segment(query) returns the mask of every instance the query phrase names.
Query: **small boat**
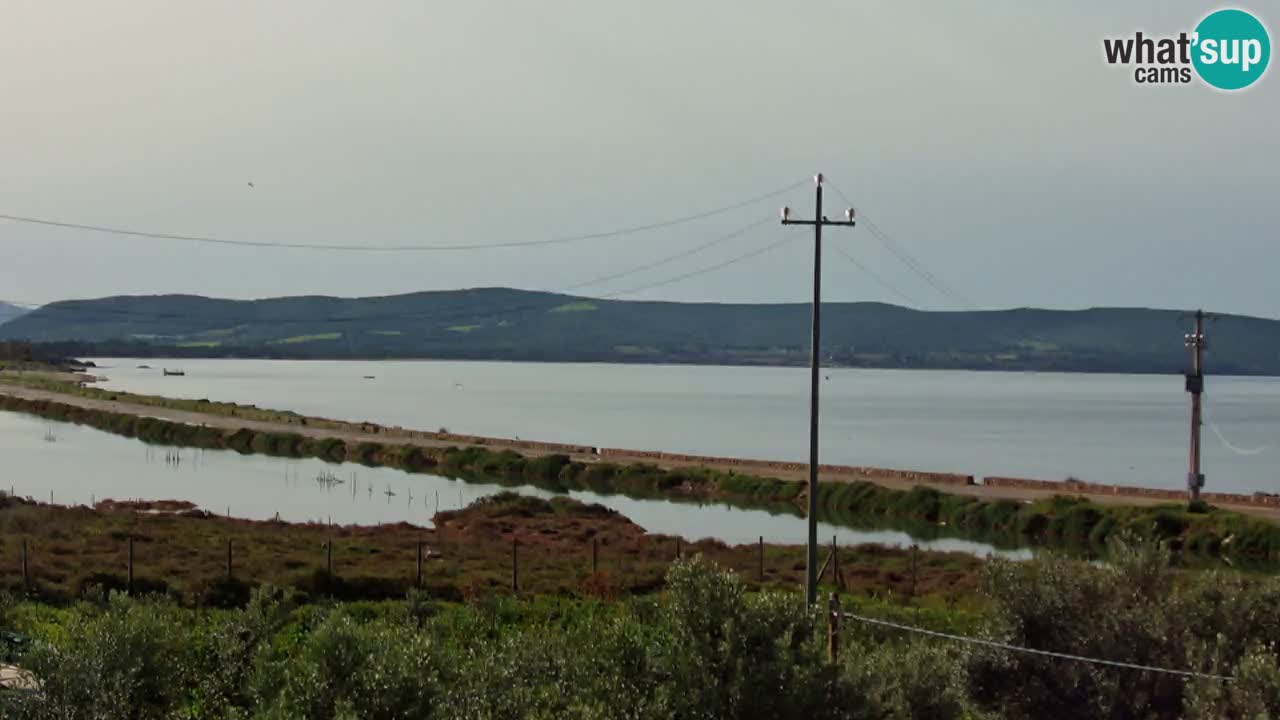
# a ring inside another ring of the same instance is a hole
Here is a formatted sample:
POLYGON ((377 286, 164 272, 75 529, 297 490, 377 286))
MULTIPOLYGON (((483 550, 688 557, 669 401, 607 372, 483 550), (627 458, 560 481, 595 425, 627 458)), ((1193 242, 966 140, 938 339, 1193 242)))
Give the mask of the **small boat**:
POLYGON ((163 369, 163 376, 185 376, 185 372, 182 370, 171 370, 167 369, 163 369))
POLYGON ((363 379, 370 380, 375 379, 375 375, 367 375, 363 376, 363 379))

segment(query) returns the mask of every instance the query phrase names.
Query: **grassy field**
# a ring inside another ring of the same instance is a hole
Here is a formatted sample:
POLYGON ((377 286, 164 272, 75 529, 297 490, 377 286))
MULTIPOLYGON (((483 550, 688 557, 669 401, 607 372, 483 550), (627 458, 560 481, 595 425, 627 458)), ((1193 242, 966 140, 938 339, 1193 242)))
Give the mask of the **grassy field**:
MULTIPOLYGON (((669 565, 679 556, 702 555, 740 575, 749 587, 796 587, 803 581, 804 548, 793 546, 728 546, 717 541, 682 542, 673 537, 648 534, 624 517, 599 506, 587 506, 562 497, 549 501, 510 494, 485 497, 465 510, 439 513, 434 530, 402 524, 378 526, 337 526, 228 519, 170 504, 99 503, 98 508, 50 506, 0 495, 0 587, 58 603, 70 602, 96 586, 109 590, 127 587, 129 543, 133 545, 135 590, 168 594, 187 606, 243 604, 251 587, 263 584, 292 588, 309 595, 354 599, 397 598, 417 584, 417 547, 423 545, 422 587, 434 597, 452 600, 512 594, 512 552, 516 555, 517 588, 522 595, 611 598, 652 592, 660 588, 669 565), (232 579, 227 578, 227 543, 231 543, 232 579), (25 543, 28 577, 21 576, 25 543)), ((872 546, 839 549, 839 587, 861 597, 917 598, 927 606, 972 605, 982 560, 962 553, 921 553, 872 546)), ((832 589, 837 583, 834 568, 825 576, 832 589)))

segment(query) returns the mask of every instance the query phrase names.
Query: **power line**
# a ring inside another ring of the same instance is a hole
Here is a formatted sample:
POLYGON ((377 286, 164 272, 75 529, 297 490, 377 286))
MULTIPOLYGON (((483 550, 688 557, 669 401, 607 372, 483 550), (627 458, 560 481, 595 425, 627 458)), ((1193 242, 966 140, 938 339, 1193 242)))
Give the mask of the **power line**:
POLYGON ((864 217, 867 228, 887 249, 935 290, 957 304, 971 308, 976 308, 977 304, 967 297, 952 288, 926 267, 903 246, 882 230, 869 218, 864 217))
POLYGON ((567 287, 557 292, 565 292, 599 284, 662 266, 679 259, 686 258, 739 236, 771 221, 772 217, 766 217, 742 227, 730 233, 714 238, 707 242, 681 252, 661 258, 655 261, 619 272, 595 278, 582 283, 578 283, 567 287))
MULTIPOLYGON (((860 213, 861 220, 874 237, 893 255, 937 292, 960 305, 976 309, 977 304, 948 285, 916 258, 900 243, 874 223, 865 213, 860 213)), ((848 198, 837 185, 831 185, 845 202, 852 205, 848 198)))
POLYGON ((1206 414, 1203 418, 1204 423, 1207 424, 1225 448, 1236 455, 1247 456, 1255 456, 1266 452, 1274 447, 1270 444, 1264 445, 1252 448, 1243 448, 1235 445, 1228 440, 1217 425, 1206 414))
POLYGON ((1190 671, 1165 668, 1036 649, 972 637, 934 631, 845 612, 842 617, 866 624, 874 625, 922 635, 1021 653, 1127 669, 1196 678, 1230 682, 1234 681, 1235 677, 1190 671))
POLYGON ((905 293, 901 291, 892 285, 880 275, 871 269, 848 252, 838 245, 833 245, 834 249, 849 262, 855 266, 879 285, 912 306, 919 307, 920 303, 905 293))
POLYGON ((677 225, 707 218, 739 209, 786 193, 804 184, 800 181, 740 201, 708 210, 660 221, 600 232, 533 240, 470 244, 426 245, 330 245, 242 240, 196 235, 174 234, 78 223, 27 216, 0 214, 0 219, 22 223, 102 233, 113 235, 241 247, 351 252, 413 252, 458 251, 544 246, 618 237, 677 225))
POLYGON ((799 234, 789 234, 778 241, 752 251, 734 257, 720 263, 650 284, 601 296, 598 299, 608 299, 637 293, 671 284, 715 271, 763 254, 775 249, 795 239, 799 234))
MULTIPOLYGON (((491 307, 487 310, 468 309, 442 314, 427 310, 417 313, 402 313, 349 315, 314 318, 278 318, 281 323, 336 323, 387 320, 418 320, 441 322, 464 319, 483 320, 521 312, 541 310, 548 306, 543 303, 491 307)), ((770 218, 756 220, 693 248, 635 267, 576 284, 565 290, 529 291, 562 294, 568 290, 598 284, 660 266, 677 259, 687 257, 716 245, 742 236, 768 222, 770 218)), ((795 236, 787 236, 782 240, 729 258, 715 264, 639 286, 595 296, 583 296, 589 299, 610 299, 665 286, 722 269, 775 249, 795 236)), ((134 310, 103 308, 81 308, 77 304, 94 301, 74 300, 42 307, 42 312, 85 313, 84 322, 96 322, 104 315, 145 320, 177 319, 191 317, 187 312, 161 312, 151 313, 134 310)))

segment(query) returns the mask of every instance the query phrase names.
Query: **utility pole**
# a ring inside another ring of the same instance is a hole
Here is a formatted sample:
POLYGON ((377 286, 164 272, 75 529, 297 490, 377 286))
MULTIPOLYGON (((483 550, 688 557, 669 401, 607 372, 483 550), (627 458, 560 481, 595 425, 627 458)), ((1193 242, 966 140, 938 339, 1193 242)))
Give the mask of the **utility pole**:
POLYGON ((817 504, 819 453, 819 374, 821 346, 820 339, 822 228, 826 226, 855 226, 853 208, 846 210, 844 221, 829 220, 822 214, 823 200, 823 175, 815 175, 815 210, 813 220, 793 220, 790 216, 790 208, 782 208, 782 225, 812 225, 814 229, 814 271, 812 313, 810 377, 810 441, 808 495, 808 528, 806 566, 806 601, 809 606, 815 605, 817 600, 817 504))
POLYGON ((1204 321, 1207 316, 1202 309, 1194 313, 1195 331, 1184 336, 1185 346, 1191 351, 1191 369, 1186 375, 1186 390, 1191 396, 1190 440, 1189 451, 1189 468, 1187 478, 1187 484, 1190 502, 1199 501, 1200 491, 1206 482, 1201 469, 1201 447, 1202 397, 1204 386, 1203 363, 1203 351, 1207 345, 1204 333, 1204 321))

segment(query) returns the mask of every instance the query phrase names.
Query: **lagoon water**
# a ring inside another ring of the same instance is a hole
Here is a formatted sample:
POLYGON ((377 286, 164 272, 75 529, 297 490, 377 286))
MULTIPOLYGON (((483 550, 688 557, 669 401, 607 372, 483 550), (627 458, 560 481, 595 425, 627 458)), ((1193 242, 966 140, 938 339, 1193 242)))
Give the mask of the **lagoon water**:
MULTIPOLYGON (((732 367, 417 361, 134 360, 98 359, 108 388, 189 398, 228 400, 348 420, 366 420, 414 428, 630 448, 787 460, 807 460, 808 374, 806 369, 732 367), (184 369, 185 377, 162 377, 163 367, 184 369)), ((1185 488, 1189 403, 1181 376, 834 369, 823 371, 821 453, 826 462, 910 469, 1054 479, 1074 476, 1088 481, 1170 488, 1185 488)), ((1280 378, 1208 377, 1203 461, 1209 489, 1240 492, 1280 490, 1280 378)))
MULTIPOLYGON (((87 505, 102 499, 185 499, 208 511, 255 519, 279 517, 283 520, 365 525, 402 521, 429 527, 435 511, 461 508, 479 498, 508 489, 528 495, 550 497, 553 493, 530 487, 507 488, 391 469, 299 459, 153 446, 86 427, 48 421, 23 414, 0 412, 0 456, 6 458, 1 490, 62 505, 87 505), (341 483, 318 481, 322 475, 340 479, 341 483)), ((802 518, 712 504, 679 503, 573 491, 570 496, 583 502, 601 504, 618 511, 651 532, 680 536, 692 540, 712 538, 734 544, 753 543, 760 537, 771 543, 803 544, 806 526, 802 518)), ((841 544, 875 543, 904 546, 915 542, 908 534, 889 530, 858 530, 821 523, 818 530, 824 542, 835 535, 841 544)), ((923 548, 954 550, 983 555, 994 552, 990 545, 955 539, 938 539, 919 542, 923 548)), ((1023 558, 1026 551, 998 553, 1023 558)))

